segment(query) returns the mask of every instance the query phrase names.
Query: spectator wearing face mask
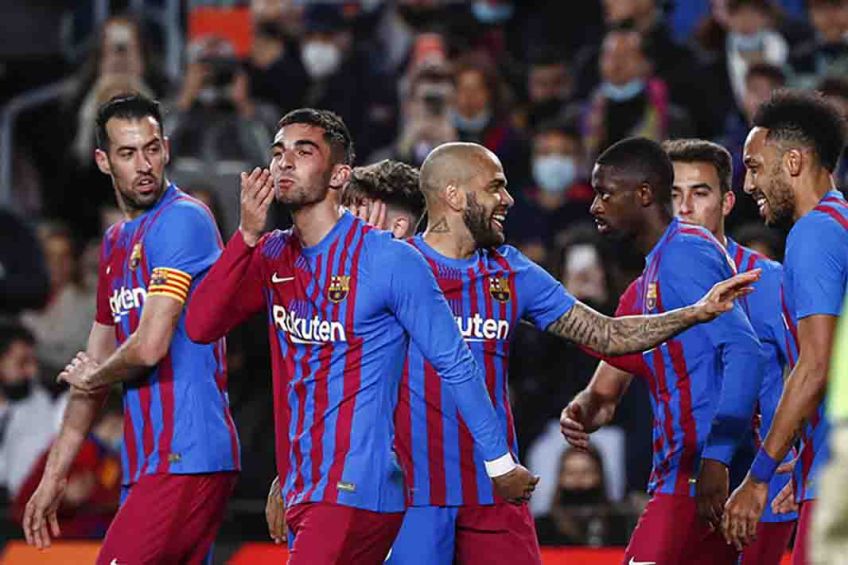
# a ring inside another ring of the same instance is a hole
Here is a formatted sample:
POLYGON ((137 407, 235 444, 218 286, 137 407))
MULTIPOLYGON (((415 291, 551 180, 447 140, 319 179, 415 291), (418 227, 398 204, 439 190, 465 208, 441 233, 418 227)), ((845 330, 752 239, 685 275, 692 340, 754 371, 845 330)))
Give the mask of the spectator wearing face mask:
POLYGON ((354 44, 350 21, 345 18, 343 7, 335 4, 309 3, 304 10, 304 32, 300 46, 301 60, 308 77, 304 106, 330 110, 340 115, 344 120, 357 144, 357 152, 362 155, 368 155, 375 149, 391 143, 395 135, 397 120, 397 102, 395 88, 396 78, 377 72, 378 65, 374 64, 367 49, 361 48, 354 44))
POLYGON ((689 115, 682 109, 672 103, 666 83, 655 75, 646 37, 633 29, 625 28, 615 28, 606 33, 602 46, 599 62, 601 82, 594 90, 586 101, 572 106, 567 112, 567 116, 574 116, 580 120, 588 161, 592 161, 606 148, 622 138, 633 136, 640 136, 659 141, 670 138, 685 137, 692 135, 693 127, 689 115))
POLYGON ((35 353, 35 339, 31 333, 16 322, 0 322, 0 489, 5 489, 11 499, 15 496, 38 458, 50 443, 56 432, 56 408, 50 396, 37 382, 39 366, 35 353))
POLYGON ((608 545, 623 545, 626 540, 626 520, 607 499, 602 459, 596 448, 590 446, 586 451, 568 447, 561 456, 557 493, 549 514, 538 519, 536 523, 540 544, 545 545, 586 545, 596 547, 608 545))
POLYGON ((529 129, 533 130, 546 122, 556 119, 563 110, 571 95, 572 83, 568 65, 558 53, 548 52, 541 52, 531 59, 527 73, 526 89, 527 93, 526 121, 529 129))
POLYGON ((534 261, 553 269, 550 250, 554 247, 558 234, 576 222, 592 220, 588 210, 594 193, 585 180, 585 168, 580 133, 575 127, 559 122, 549 122, 540 126, 532 138, 532 183, 517 193, 516 202, 507 215, 507 229, 510 241, 534 261))

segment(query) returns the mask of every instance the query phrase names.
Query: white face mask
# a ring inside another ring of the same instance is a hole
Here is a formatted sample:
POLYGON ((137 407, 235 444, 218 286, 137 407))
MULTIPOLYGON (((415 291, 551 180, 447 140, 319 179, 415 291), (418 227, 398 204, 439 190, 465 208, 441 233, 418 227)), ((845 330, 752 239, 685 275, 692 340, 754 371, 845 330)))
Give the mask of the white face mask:
POLYGON ((341 63, 341 51, 336 44, 313 40, 305 43, 301 50, 301 59, 307 73, 314 79, 321 79, 331 75, 338 69, 341 63))
POLYGON ((549 193, 554 194, 560 194, 573 183, 577 175, 577 167, 574 157, 563 155, 548 155, 535 158, 532 164, 532 172, 534 179, 541 189, 549 193))

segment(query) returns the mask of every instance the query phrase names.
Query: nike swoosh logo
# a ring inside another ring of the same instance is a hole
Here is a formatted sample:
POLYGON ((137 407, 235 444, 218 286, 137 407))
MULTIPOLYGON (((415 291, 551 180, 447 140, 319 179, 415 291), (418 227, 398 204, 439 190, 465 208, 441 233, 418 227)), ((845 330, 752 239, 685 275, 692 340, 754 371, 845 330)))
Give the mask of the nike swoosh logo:
POLYGON ((119 565, 119 564, 116 558, 113 558, 110 563, 110 565, 119 565))
POLYGON ((632 556, 629 562, 629 565, 656 565, 656 562, 650 562, 636 561, 632 556))
POLYGON ((284 277, 278 277, 276 272, 274 273, 273 273, 271 278, 271 282, 275 284, 282 283, 294 280, 295 278, 294 276, 284 277))

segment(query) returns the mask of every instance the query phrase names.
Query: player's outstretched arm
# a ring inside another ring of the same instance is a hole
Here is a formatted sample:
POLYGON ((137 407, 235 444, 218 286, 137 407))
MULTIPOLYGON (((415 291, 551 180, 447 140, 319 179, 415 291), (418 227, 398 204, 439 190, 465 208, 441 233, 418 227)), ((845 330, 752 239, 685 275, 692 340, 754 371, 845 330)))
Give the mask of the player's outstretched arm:
POLYGON ((611 421, 615 413, 618 404, 631 383, 633 375, 602 361, 598 366, 590 382, 562 411, 560 420, 561 432, 568 443, 574 447, 584 449, 588 448, 590 434, 611 421))
POLYGON ((739 548, 751 542, 767 499, 769 483, 779 464, 787 454, 804 422, 813 416, 826 391, 832 344, 837 321, 837 316, 818 314, 801 319, 798 325, 799 357, 785 384, 771 427, 749 472, 742 484, 733 492, 726 505, 723 517, 722 528, 725 538, 739 548))
POLYGON ((735 276, 717 284, 698 302, 690 306, 673 310, 659 315, 614 317, 606 316, 579 302, 562 316, 547 327, 548 331, 594 350, 602 355, 622 355, 650 349, 696 324, 707 322, 732 309, 734 300, 752 292, 750 285, 759 278, 760 270, 752 270, 735 276))
MULTIPOLYGON (((23 527, 27 543, 40 548, 49 547, 52 538, 61 535, 57 515, 57 511, 63 496, 69 470, 108 394, 108 389, 101 389, 94 394, 90 394, 71 388, 60 431, 50 450, 44 473, 38 487, 26 505, 23 521, 23 527)), ((115 349, 115 337, 113 327, 95 322, 89 335, 87 353, 92 359, 105 360, 115 349)))

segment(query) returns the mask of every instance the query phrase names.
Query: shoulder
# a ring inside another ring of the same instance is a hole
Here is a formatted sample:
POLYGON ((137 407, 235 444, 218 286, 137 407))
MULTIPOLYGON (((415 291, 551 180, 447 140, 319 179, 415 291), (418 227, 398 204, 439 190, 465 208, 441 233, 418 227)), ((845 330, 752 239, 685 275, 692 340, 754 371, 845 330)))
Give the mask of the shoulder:
POLYGON ((680 229, 676 235, 670 239, 663 253, 663 257, 667 257, 684 262, 695 264, 701 263, 706 259, 712 259, 732 266, 732 262, 724 248, 710 232, 702 227, 689 224, 681 224, 680 229))
POLYGON ((820 205, 798 220, 789 233, 789 238, 794 241, 806 241, 811 243, 815 240, 819 245, 824 237, 846 239, 848 235, 848 221, 844 210, 840 211, 836 206, 820 205))
POLYGON ((292 229, 282 230, 277 229, 263 235, 258 242, 257 246, 264 257, 273 259, 278 257, 287 243, 289 242, 292 236, 292 229))
POLYGON ((157 219, 158 222, 184 222, 192 224, 201 224, 214 225, 214 219, 208 208, 198 200, 188 195, 181 194, 177 196, 170 202, 165 203, 162 210, 157 219))

